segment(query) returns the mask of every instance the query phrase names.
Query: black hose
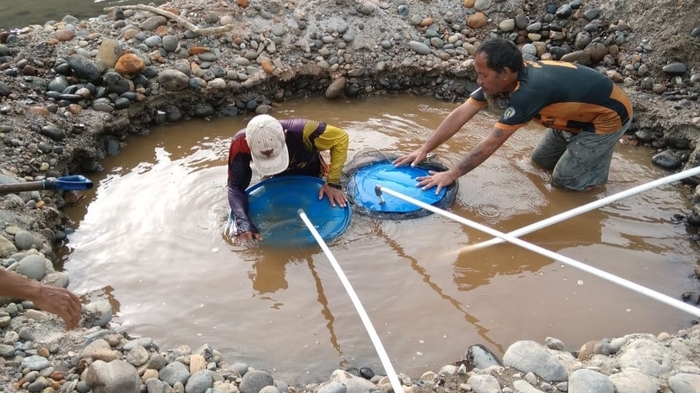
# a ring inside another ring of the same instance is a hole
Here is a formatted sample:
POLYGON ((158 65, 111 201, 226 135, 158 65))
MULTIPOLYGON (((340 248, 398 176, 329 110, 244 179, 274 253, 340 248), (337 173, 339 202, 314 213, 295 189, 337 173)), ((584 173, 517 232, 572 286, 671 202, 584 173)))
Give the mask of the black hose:
POLYGON ((56 181, 52 179, 48 179, 46 180, 18 183, 0 184, 0 194, 5 194, 21 192, 27 191, 50 190, 55 189, 56 181))

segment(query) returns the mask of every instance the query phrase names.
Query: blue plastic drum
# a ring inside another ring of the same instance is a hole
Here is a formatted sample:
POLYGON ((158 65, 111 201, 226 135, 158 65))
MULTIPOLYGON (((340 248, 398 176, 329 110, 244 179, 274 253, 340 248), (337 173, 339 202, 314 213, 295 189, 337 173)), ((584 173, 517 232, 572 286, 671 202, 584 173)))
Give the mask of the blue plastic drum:
POLYGON ((318 201, 318 194, 325 181, 319 178, 307 176, 291 175, 273 177, 260 182, 250 187, 246 191, 249 202, 249 216, 255 224, 263 237, 263 243, 267 245, 284 246, 303 246, 317 243, 311 232, 299 216, 298 210, 302 209, 308 218, 324 241, 330 241, 343 234, 351 221, 351 211, 349 205, 343 208, 338 206, 333 208, 326 197, 318 201))
POLYGON ((380 163, 360 168, 355 175, 354 200, 364 208, 372 211, 386 213, 409 213, 421 210, 418 206, 388 194, 382 194, 383 204, 375 191, 377 184, 430 205, 434 204, 443 199, 446 193, 445 187, 437 195, 434 189, 424 191, 416 186, 417 182, 416 178, 428 175, 428 170, 409 166, 396 167, 390 163, 380 163))
POLYGON ((353 205, 354 213, 380 218, 400 220, 421 217, 431 214, 430 211, 385 192, 381 192, 381 188, 391 190, 437 208, 446 209, 454 203, 458 190, 458 181, 443 188, 436 194, 436 187, 425 190, 417 186, 418 182, 417 177, 429 176, 429 171, 444 171, 449 168, 433 158, 425 161, 414 167, 408 165, 397 167, 392 164, 393 160, 398 156, 394 154, 381 152, 375 149, 367 149, 356 154, 350 162, 344 167, 342 181, 347 190, 348 198, 353 205))

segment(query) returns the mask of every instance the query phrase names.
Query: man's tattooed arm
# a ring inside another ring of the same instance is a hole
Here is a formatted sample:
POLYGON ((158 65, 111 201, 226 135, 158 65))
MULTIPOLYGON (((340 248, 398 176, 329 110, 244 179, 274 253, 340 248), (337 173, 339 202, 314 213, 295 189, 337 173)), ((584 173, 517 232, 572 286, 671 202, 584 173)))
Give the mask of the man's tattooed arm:
POLYGON ((459 176, 465 175, 485 161, 489 157, 512 135, 514 131, 504 131, 494 127, 491 134, 478 143, 472 150, 470 150, 458 164, 457 169, 459 172, 459 176))

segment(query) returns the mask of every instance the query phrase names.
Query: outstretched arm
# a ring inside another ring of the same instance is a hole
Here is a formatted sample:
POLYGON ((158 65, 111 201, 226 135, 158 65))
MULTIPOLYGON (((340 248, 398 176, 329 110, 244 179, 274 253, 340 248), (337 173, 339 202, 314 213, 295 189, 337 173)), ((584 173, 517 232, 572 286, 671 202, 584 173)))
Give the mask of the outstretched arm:
POLYGON ((340 183, 342 168, 347 158, 347 153, 349 145, 349 137, 346 131, 340 128, 327 124, 324 132, 318 137, 314 141, 316 147, 319 151, 330 150, 330 167, 326 182, 319 192, 319 199, 322 199, 324 195, 328 196, 329 201, 333 207, 337 205, 345 207, 347 203, 347 197, 340 187, 340 183))
POLYGON ((400 166, 408 164, 412 166, 416 166, 433 150, 449 139, 455 134, 477 113, 485 106, 473 99, 469 99, 458 107, 453 110, 441 123, 422 146, 410 154, 400 157, 393 161, 394 166, 400 166))
POLYGON ((77 326, 80 319, 82 306, 77 296, 66 289, 50 285, 46 285, 0 267, 0 295, 11 298, 30 300, 39 308, 43 310, 57 315, 63 319, 68 330, 72 330, 77 326))
POLYGON ((458 178, 466 174, 481 164, 497 150, 516 130, 505 131, 494 127, 489 135, 472 148, 462 159, 458 164, 443 172, 429 171, 430 176, 418 177, 418 186, 425 190, 437 185, 436 194, 438 194, 442 188, 450 185, 458 178))
POLYGON ((249 242, 262 239, 258 230, 248 215, 248 200, 245 190, 250 184, 252 176, 252 171, 250 167, 251 158, 249 153, 240 151, 242 140, 233 140, 229 152, 228 175, 227 187, 228 185, 228 200, 231 211, 231 217, 227 226, 226 235, 234 239, 239 242, 249 242))

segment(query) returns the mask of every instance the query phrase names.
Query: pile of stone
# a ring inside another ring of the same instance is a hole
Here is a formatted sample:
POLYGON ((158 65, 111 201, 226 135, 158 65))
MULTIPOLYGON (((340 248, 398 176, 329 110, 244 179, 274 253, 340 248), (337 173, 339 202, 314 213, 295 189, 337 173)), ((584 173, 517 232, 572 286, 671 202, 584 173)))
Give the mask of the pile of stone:
MULTIPOLYGON (((112 311, 108 301, 99 301, 85 305, 83 327, 64 335, 61 322, 26 302, 10 303, 0 309, 0 388, 3 392, 60 393, 169 393, 292 393, 296 392, 337 393, 387 392, 394 389, 388 376, 377 375, 369 368, 335 371, 326 382, 301 386, 290 386, 266 371, 253 369, 243 362, 228 364, 218 351, 206 344, 193 350, 185 345, 161 352, 151 338, 132 338, 111 328, 112 311)), ((534 393, 542 392, 653 393, 664 391, 687 393, 700 391, 700 327, 696 326, 671 335, 632 334, 585 343, 576 353, 565 351, 565 343, 548 336, 543 344, 529 340, 517 341, 508 348, 501 360, 482 345, 470 345, 462 361, 442 367, 438 372, 428 371, 415 381, 403 374, 398 375, 403 390, 408 393, 459 391, 483 393, 519 392, 534 393)))

